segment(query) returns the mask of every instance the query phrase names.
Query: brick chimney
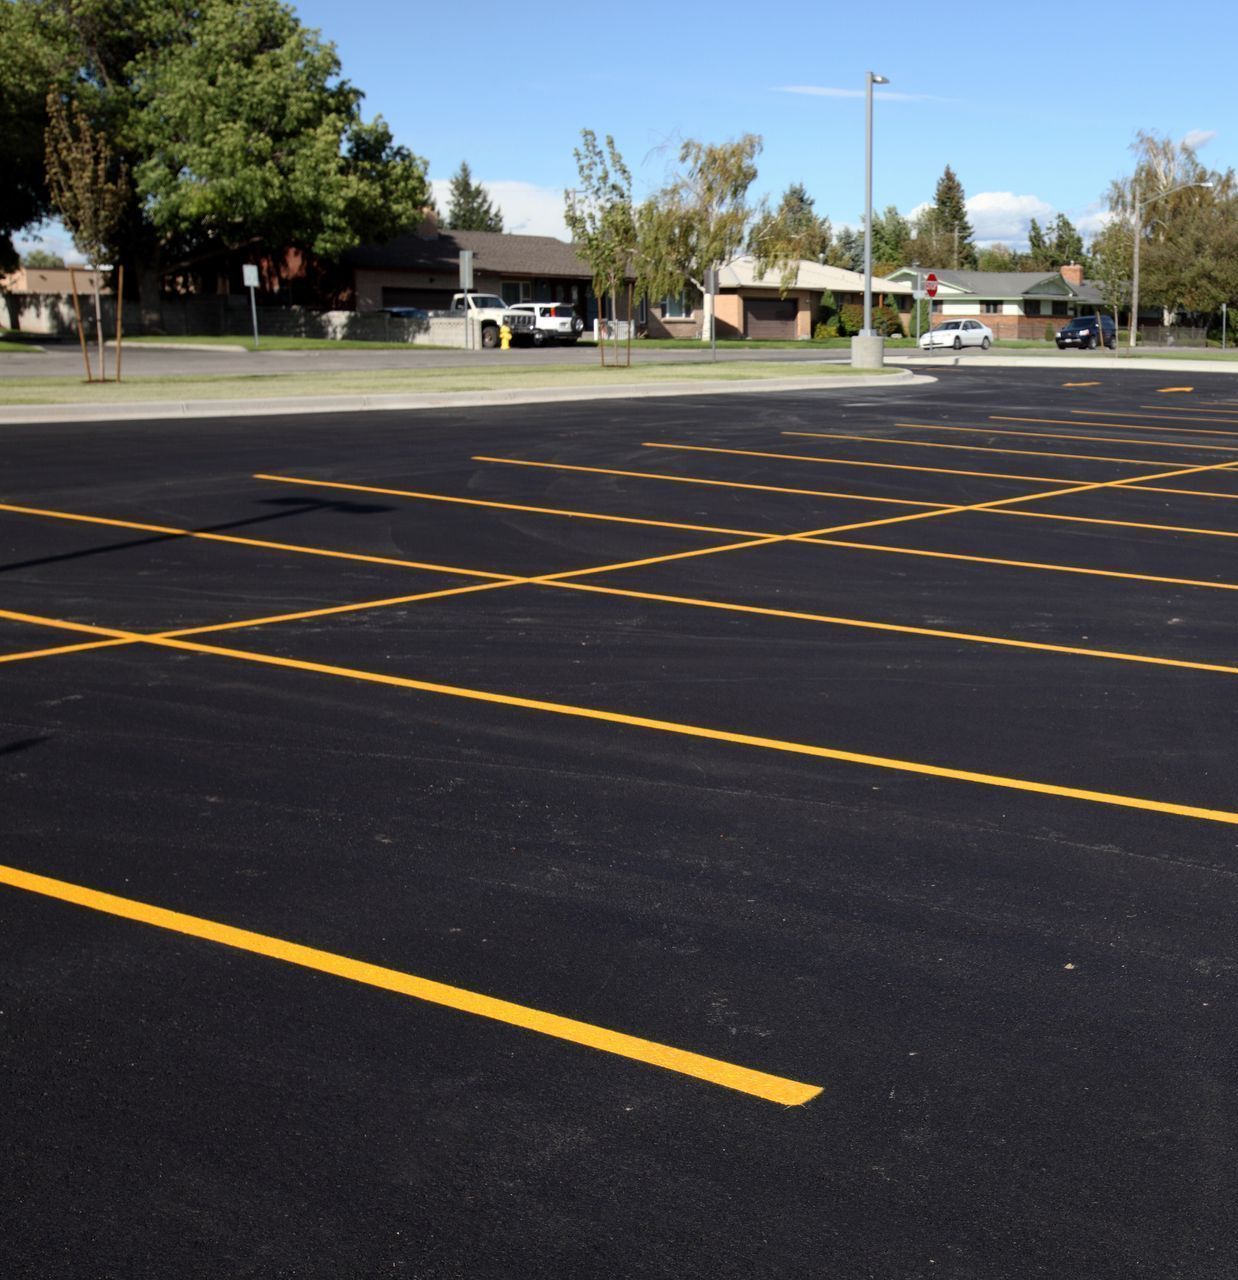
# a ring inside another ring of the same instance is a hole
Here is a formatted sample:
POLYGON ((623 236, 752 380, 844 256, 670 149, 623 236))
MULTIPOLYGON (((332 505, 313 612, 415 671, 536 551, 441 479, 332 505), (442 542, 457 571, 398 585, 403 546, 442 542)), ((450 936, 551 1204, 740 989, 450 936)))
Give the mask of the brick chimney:
POLYGON ((1084 270, 1081 264, 1068 264, 1060 267, 1060 274, 1066 282, 1076 288, 1082 286, 1084 277, 1084 270))

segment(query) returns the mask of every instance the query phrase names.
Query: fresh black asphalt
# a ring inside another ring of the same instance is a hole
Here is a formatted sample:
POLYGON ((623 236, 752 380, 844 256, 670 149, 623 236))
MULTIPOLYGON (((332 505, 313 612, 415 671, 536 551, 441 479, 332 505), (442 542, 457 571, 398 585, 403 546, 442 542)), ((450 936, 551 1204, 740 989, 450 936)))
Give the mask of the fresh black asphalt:
MULTIPOLYGON (((1233 1277, 1238 1182, 1235 1029, 1238 825, 562 715, 211 654, 132 644, 0 664, 3 865, 388 967, 824 1088, 807 1105, 786 1107, 642 1063, 0 884, 1 1276, 70 1278, 829 1277, 839 1280, 1233 1277)), ((727 485, 762 485, 965 505, 1238 458, 1238 382, 1214 375, 946 368, 932 387, 405 413, 0 428, 0 503, 444 566, 455 574, 0 510, 0 610, 124 632, 164 632, 478 584, 465 571, 533 577, 907 514, 915 508, 727 485), (484 507, 254 478, 256 473, 478 499, 484 507), (751 532, 751 536, 520 511, 522 505, 751 532), (1046 482, 844 465, 860 462, 1046 477, 1046 482), (839 439, 847 434, 974 446, 960 450, 839 439), (602 469, 574 472, 476 461, 475 455, 602 469), (699 486, 611 473, 621 471, 719 480, 699 486), (898 425, 978 427, 974 436, 898 425)), ((1237 667, 1238 501, 1102 488, 1025 505, 1025 510, 1214 530, 1207 535, 967 512, 829 535, 871 547, 779 542, 574 578, 639 596, 526 584, 199 636, 235 650, 953 769, 1224 811, 1238 810, 1233 761, 1238 675, 693 606, 650 594, 1237 667)), ((0 657, 98 638, 0 617, 0 657)), ((1238 496, 1238 474, 1223 472, 1153 482, 1238 496)))

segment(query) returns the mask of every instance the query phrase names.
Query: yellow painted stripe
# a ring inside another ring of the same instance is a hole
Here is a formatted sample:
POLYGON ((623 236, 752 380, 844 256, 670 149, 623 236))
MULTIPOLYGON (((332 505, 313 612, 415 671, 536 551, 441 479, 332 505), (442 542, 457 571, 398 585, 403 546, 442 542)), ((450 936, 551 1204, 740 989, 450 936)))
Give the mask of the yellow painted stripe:
POLYGON ((257 473, 255 479, 304 487, 349 491, 401 497, 417 500, 581 519, 736 536, 764 536, 762 531, 740 529, 622 516, 513 503, 350 483, 325 481, 309 478, 257 473))
POLYGON ((1082 382, 1066 382, 1061 385, 1065 388, 1083 388, 1101 385, 1100 381, 1084 381, 1082 382))
POLYGON ((777 452, 656 442, 645 442, 644 447, 773 459, 788 461, 831 464, 876 469, 1001 479, 1043 483, 1085 483, 1065 477, 1053 477, 941 468, 906 464, 883 463, 834 458, 816 455, 799 455, 777 452))
POLYGON ((127 529, 164 535, 350 561, 492 579, 504 579, 506 575, 426 562, 340 551, 317 547, 193 530, 50 509, 0 503, 0 512, 127 529))
POLYGON ((1238 676, 1238 666, 1200 662, 1133 653, 1029 641, 1015 638, 845 617, 642 591, 576 582, 554 582, 545 584, 556 588, 671 604, 876 631, 1083 657, 1188 669, 1238 676))
POLYGON ((787 1106, 803 1105, 822 1092, 821 1086, 810 1085, 447 984, 304 945, 6 866, 0 866, 0 884, 127 920, 272 959, 636 1061, 787 1106))
POLYGON ((1195 389, 1191 386, 1176 386, 1174 387, 1167 387, 1158 389, 1160 394, 1183 393, 1190 393, 1195 389))
POLYGON ((749 490, 927 508, 944 507, 954 505, 949 503, 938 503, 834 491, 829 491, 664 474, 519 459, 475 455, 471 460, 484 463, 541 468, 563 471, 606 475, 745 490, 749 490))
MULTIPOLYGON (((1006 428, 945 426, 937 424, 905 423, 898 422, 895 427, 921 430, 961 432, 984 435, 988 437, 999 436, 1026 437, 1050 440, 1075 440, 1104 443, 1128 443, 1138 445, 1148 444, 1147 440, 1108 436, 1102 437, 1064 433, 1046 433, 1014 430, 1006 428)), ((1190 443, 1155 441, 1156 447, 1202 450, 1207 450, 1216 453, 1238 453, 1238 447, 1190 443)), ((1092 460, 1124 462, 1164 466, 1175 465, 1168 459, 1153 460, 1101 457, 1092 460)), ((1089 455, 1046 453, 1043 456, 1084 457, 1089 455)), ((1162 428, 1145 428, 1149 430, 1166 430, 1162 428)), ((1029 451, 1034 456, 1042 451, 1029 451)))
MULTIPOLYGON (((976 446, 888 437, 878 437, 832 433, 793 431, 782 431, 782 435, 820 438, 835 440, 849 440, 881 444, 1025 456, 1120 463, 1132 465, 1167 466, 1173 464, 1165 459, 1152 460, 1125 458, 1101 455, 1084 455, 1045 450, 1018 449, 987 446, 976 446)), ((895 427, 913 427, 920 430, 919 424, 894 423, 895 427)), ((1191 446, 1205 449, 1209 446, 1191 446)), ((992 436, 1000 432, 987 432, 992 436)))
POLYGON ((1108 518, 1097 518, 1032 511, 1003 510, 994 511, 994 514, 1026 517, 1069 522, 1150 530, 1229 538, 1238 538, 1238 532, 1197 527, 1169 525, 1157 523, 1128 521, 1108 518))
MULTIPOLYGON (((1217 430, 1205 428, 1163 426, 1144 423, 1097 421, 1092 418, 1075 418, 1067 419, 1006 415, 990 415, 990 421, 1032 424, 1086 426, 1110 429, 1139 430, 1151 432, 1198 435, 1205 434, 1230 437, 1238 436, 1238 431, 1217 430)), ((1171 421, 1182 421, 1181 415, 1173 419, 1166 415, 1142 414, 1138 416, 1167 418, 1171 421)), ((1091 409, 1083 411, 1096 416, 1104 415, 1107 411, 1091 409)), ((1127 417, 1130 411, 1115 413, 1113 417, 1127 417)), ((1158 445, 1165 442, 1155 441, 1158 445)))
MULTIPOLYGON (((98 634, 139 641, 146 644, 279 668, 332 676, 382 686, 399 688, 482 703, 656 731, 670 734, 917 775, 1223 823, 1238 826, 1238 813, 1179 803, 1106 792, 860 752, 582 706, 439 683, 383 673, 200 643, 193 641, 95 627, 98 634)), ((55 619, 46 619, 47 626, 58 625, 55 619)))
POLYGON ((1194 404, 1187 407, 1180 408, 1161 405, 1143 405, 1139 408, 1155 411, 1148 414, 1138 416, 1177 417, 1221 417, 1222 420, 1237 421, 1235 408, 1214 408, 1206 407, 1207 401, 1203 404, 1194 404))
POLYGON ((1196 490, 1157 485, 1146 485, 1137 483, 1128 487, 1135 492, 1146 492, 1165 493, 1184 496, 1193 496, 1211 499, 1226 500, 1238 500, 1238 493, 1228 493, 1196 490))
POLYGON ((132 644, 132 641, 121 639, 104 639, 18 652, 4 654, 0 654, 0 664, 16 662, 89 651, 132 644))
POLYGON ((955 553, 842 540, 829 537, 817 537, 803 540, 826 545, 872 552, 968 562, 1019 568, 1197 588, 1238 591, 1238 583, 1232 583, 1153 575, 1066 565, 1049 562, 1035 562, 959 553, 955 553))

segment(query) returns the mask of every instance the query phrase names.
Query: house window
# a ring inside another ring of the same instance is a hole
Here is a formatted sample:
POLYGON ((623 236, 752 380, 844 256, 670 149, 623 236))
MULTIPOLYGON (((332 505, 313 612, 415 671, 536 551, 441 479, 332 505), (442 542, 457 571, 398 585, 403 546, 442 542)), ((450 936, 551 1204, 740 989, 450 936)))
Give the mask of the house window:
POLYGON ((983 314, 1000 314, 1002 309, 1002 303, 999 301, 982 301, 981 308, 983 314))
POLYGON ((511 305, 532 300, 532 286, 530 280, 522 281, 503 281, 501 287, 501 295, 506 305, 511 305))
POLYGON ((693 309, 689 302, 686 291, 676 296, 663 299, 661 305, 663 318, 670 319, 691 318, 693 309))
POLYGON ((1068 315, 1068 309, 1066 301, 1054 301, 1052 304, 1052 315, 1057 316, 1064 317, 1068 315))
POLYGON ((931 305, 931 312, 934 314, 940 314, 942 311, 942 302, 938 300, 932 300, 931 305))
POLYGON ((1031 317, 1037 317, 1041 315, 1041 303, 1039 299, 1026 299, 1024 303, 1024 315, 1031 317))

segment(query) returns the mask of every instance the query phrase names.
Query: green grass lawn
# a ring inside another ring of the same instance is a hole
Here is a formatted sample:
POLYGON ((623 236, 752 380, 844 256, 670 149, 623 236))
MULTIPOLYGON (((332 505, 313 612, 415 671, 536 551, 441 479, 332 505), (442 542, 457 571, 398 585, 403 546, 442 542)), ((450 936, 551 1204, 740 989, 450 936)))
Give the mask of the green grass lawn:
POLYGON ((30 334, 13 330, 0 328, 0 354, 20 352, 42 354, 42 346, 43 336, 30 334))
POLYGON ((680 364, 634 365, 630 368, 557 366, 486 369, 432 369, 286 373, 263 375, 217 375, 127 379, 121 383, 89 384, 64 378, 34 377, 0 379, 0 404, 54 404, 233 399, 263 399, 282 396, 315 397, 338 395, 431 394, 444 392, 586 387, 636 387, 679 382, 752 382, 790 377, 827 379, 853 373, 849 366, 836 364, 786 364, 728 362, 724 365, 680 364))
MULTIPOLYGON (((258 351, 345 350, 443 350, 448 348, 423 344, 414 345, 407 342, 394 342, 296 337, 264 336, 260 335, 258 351)), ((219 347, 231 350, 244 350, 252 353, 255 349, 252 337, 228 336, 143 335, 124 338, 125 345, 169 345, 199 347, 219 347)))

